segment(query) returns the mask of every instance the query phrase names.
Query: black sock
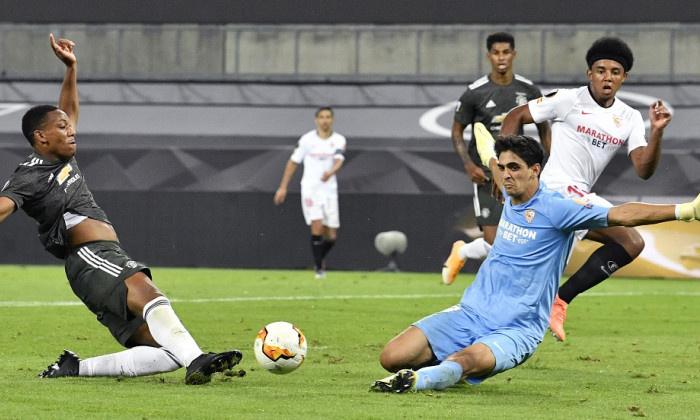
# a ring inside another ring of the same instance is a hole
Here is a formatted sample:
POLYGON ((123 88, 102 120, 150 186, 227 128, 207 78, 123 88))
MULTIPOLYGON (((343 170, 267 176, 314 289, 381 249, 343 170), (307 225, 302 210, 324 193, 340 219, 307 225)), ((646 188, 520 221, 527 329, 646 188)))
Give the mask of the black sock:
POLYGON ((626 250, 620 244, 613 242, 602 246, 592 253, 588 259, 575 274, 570 277, 559 289, 558 296, 568 304, 579 294, 593 287, 608 278, 616 270, 628 264, 633 260, 626 250))
POLYGON ((336 242, 333 240, 324 239, 322 243, 323 255, 323 260, 336 242))
POLYGON ((322 269, 324 254, 324 243, 322 235, 311 235, 311 245, 315 268, 318 270, 322 269))

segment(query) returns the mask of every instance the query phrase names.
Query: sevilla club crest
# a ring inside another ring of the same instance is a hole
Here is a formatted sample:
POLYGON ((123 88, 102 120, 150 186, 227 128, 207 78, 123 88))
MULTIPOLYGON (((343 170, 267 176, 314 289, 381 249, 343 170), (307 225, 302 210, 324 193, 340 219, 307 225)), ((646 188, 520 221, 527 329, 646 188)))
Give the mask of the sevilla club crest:
POLYGON ((525 209, 525 218, 528 223, 532 223, 535 217, 535 211, 531 209, 527 209, 526 211, 525 209))

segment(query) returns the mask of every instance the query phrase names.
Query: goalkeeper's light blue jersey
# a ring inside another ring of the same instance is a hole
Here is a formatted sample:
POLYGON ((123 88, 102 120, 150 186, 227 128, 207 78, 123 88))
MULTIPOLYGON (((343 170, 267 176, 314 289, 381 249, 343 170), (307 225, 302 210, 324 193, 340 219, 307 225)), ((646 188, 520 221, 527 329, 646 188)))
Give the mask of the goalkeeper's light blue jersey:
POLYGON ((574 231, 582 229, 591 229, 607 227, 607 215, 610 208, 594 206, 563 197, 559 193, 547 189, 542 182, 536 194, 525 204, 514 206, 507 197, 499 224, 495 241, 487 259, 483 262, 473 284, 465 290, 460 304, 465 310, 478 314, 485 324, 493 329, 515 328, 541 342, 548 324, 551 307, 571 248, 574 231))

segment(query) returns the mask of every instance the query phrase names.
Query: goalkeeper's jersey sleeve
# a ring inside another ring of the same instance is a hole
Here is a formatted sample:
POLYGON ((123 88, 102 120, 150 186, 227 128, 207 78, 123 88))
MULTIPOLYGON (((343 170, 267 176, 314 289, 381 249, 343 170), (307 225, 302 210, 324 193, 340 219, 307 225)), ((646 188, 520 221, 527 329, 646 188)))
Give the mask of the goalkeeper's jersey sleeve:
POLYGON ((36 221, 40 239, 44 248, 58 258, 64 259, 70 250, 67 243, 65 222, 63 216, 66 211, 109 223, 106 214, 96 203, 74 158, 65 161, 51 160, 34 153, 22 162, 0 191, 0 196, 8 197, 20 208, 36 221))

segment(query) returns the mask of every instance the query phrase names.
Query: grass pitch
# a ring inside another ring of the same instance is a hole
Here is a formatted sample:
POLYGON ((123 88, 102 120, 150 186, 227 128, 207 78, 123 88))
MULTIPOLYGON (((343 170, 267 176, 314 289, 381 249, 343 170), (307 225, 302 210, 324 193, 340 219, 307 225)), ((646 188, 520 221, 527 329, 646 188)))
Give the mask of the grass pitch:
POLYGON ((156 283, 170 298, 176 311, 205 352, 240 348, 245 356, 233 375, 217 374, 209 385, 184 386, 184 369, 166 374, 135 378, 81 378, 39 379, 35 377, 67 347, 84 358, 123 350, 71 292, 61 266, 1 266, 0 271, 0 357, 0 418, 142 419, 243 418, 497 418, 620 418, 643 417, 671 419, 700 418, 700 281, 611 279, 577 298, 569 308, 566 343, 558 343, 549 334, 533 356, 523 365, 489 379, 475 387, 463 383, 443 391, 396 395, 367 392, 372 381, 386 376, 377 359, 384 344, 414 321, 458 302, 472 276, 462 274, 452 286, 442 286, 439 273, 329 272, 326 280, 315 280, 311 271, 181 269, 153 268, 156 283), (280 320, 293 322, 305 333, 310 345, 306 362, 296 371, 286 375, 274 375, 257 366, 251 348, 257 331, 269 322, 280 320))

